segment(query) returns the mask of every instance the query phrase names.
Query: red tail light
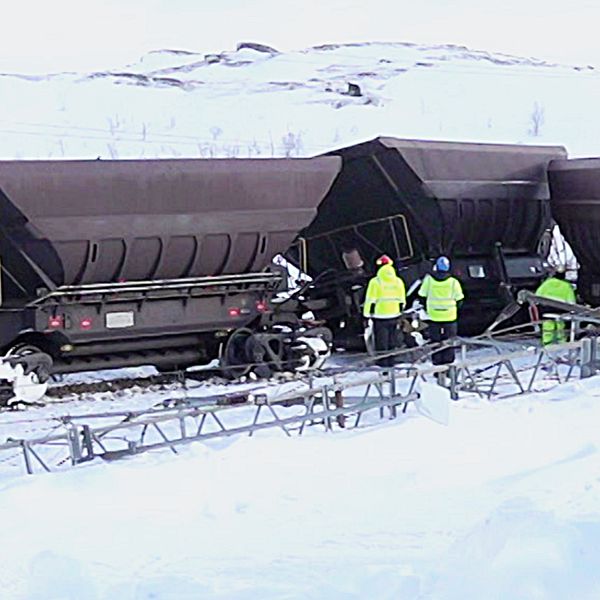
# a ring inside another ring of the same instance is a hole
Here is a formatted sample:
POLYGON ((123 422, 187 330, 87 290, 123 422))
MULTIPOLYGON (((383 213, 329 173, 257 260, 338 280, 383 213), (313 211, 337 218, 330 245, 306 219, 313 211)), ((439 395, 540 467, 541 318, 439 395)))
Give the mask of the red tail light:
POLYGON ((57 329, 63 327, 63 317, 59 315, 54 315, 56 316, 50 316, 48 320, 48 327, 52 329, 57 329))
POLYGON ((80 328, 84 330, 89 330, 92 326, 92 319, 90 318, 82 318, 80 322, 80 328))
POLYGON ((257 311, 263 313, 268 312, 269 308, 267 303, 264 301, 259 301, 256 303, 256 307, 257 311))
POLYGON ((228 309, 228 313, 230 317, 239 317, 241 313, 240 309, 235 307, 233 307, 228 309))

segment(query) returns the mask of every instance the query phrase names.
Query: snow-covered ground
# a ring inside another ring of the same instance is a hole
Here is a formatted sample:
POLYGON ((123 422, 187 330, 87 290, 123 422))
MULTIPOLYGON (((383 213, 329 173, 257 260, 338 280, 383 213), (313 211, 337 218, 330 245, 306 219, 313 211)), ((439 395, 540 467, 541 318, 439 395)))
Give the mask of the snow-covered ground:
POLYGON ((4 599, 53 599, 340 598, 531 599, 598 599, 600 592, 600 453, 600 389, 597 378, 564 384, 551 392, 493 402, 467 397, 451 405, 448 427, 425 418, 412 407, 403 418, 328 435, 320 427, 290 439, 279 430, 266 430, 252 436, 188 445, 175 457, 167 450, 112 463, 95 462, 56 474, 6 478, 0 485, 3 548, 0 575, 4 599))
POLYGON ((600 75, 594 66, 560 64, 449 45, 430 46, 399 42, 328 45, 283 53, 256 46, 210 54, 185 50, 161 50, 147 54, 137 63, 90 73, 59 73, 48 75, 0 74, 0 93, 4 101, 0 124, 0 158, 47 158, 240 157, 309 156, 382 135, 406 138, 565 145, 572 156, 600 155, 600 121, 595 117, 600 93, 600 75), (347 95, 349 83, 360 86, 361 96, 347 95))
MULTIPOLYGON (((177 457, 167 449, 108 464, 97 461, 55 473, 27 476, 0 469, 1 560, 0 597, 12 600, 349 599, 595 599, 600 597, 600 379, 567 383, 546 393, 493 401, 467 396, 452 404, 447 427, 427 419, 413 408, 396 420, 328 434, 318 427, 290 439, 279 430, 182 447, 177 457)), ((432 139, 566 145, 571 156, 600 155, 600 122, 596 116, 600 77, 593 66, 562 65, 451 46, 376 43, 327 46, 285 53, 247 48, 207 56, 193 51, 156 51, 136 63, 95 73, 60 73, 46 76, 0 75, 3 109, 0 124, 0 158, 122 158, 192 156, 306 156, 382 135, 432 139), (362 96, 347 95, 349 82, 360 86, 362 96)), ((60 406, 0 415, 0 438, 36 433, 36 420, 60 406)), ((73 410, 133 410, 161 399, 128 391, 116 399, 102 395, 73 410)))

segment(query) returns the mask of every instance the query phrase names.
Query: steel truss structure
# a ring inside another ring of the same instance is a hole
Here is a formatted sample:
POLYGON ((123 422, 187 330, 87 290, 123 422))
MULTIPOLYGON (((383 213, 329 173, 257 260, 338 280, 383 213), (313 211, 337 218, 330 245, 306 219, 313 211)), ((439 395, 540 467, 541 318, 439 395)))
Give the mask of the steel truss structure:
POLYGON ((448 399, 458 400, 466 394, 475 394, 486 399, 495 399, 541 391, 576 377, 585 378, 594 375, 599 367, 597 337, 592 335, 576 341, 542 347, 533 344, 527 347, 490 340, 460 339, 459 359, 448 365, 407 364, 389 368, 347 366, 331 375, 313 375, 274 387, 263 384, 237 395, 188 398, 163 403, 163 407, 142 411, 112 412, 60 417, 56 432, 44 437, 10 440, 0 445, 0 457, 13 454, 11 466, 25 468, 27 473, 47 472, 99 458, 113 460, 149 451, 168 448, 177 455, 179 447, 187 443, 244 434, 251 436, 264 429, 279 428, 285 436, 301 435, 310 427, 318 426, 329 432, 350 429, 382 420, 393 419, 407 412, 408 404, 426 402, 429 387, 421 390, 421 382, 437 383, 445 388, 448 399))

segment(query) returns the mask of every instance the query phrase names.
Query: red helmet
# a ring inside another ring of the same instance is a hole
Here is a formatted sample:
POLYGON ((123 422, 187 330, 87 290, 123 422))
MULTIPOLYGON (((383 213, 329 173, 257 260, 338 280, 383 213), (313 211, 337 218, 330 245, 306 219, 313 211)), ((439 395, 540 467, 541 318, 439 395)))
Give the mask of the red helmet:
POLYGON ((377 259, 376 264, 379 266, 387 264, 393 264, 393 263, 392 259, 388 256, 384 254, 385 255, 383 255, 377 259))

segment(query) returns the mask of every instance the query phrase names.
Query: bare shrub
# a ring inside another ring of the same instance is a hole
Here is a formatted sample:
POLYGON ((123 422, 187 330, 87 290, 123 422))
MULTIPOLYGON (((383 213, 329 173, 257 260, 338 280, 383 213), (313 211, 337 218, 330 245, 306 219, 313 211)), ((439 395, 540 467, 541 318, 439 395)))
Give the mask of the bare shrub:
POLYGON ((114 160, 118 158, 118 152, 114 144, 109 142, 106 146, 110 156, 110 158, 114 160))
POLYGON ((536 101, 533 108, 532 112, 530 115, 530 127, 528 132, 531 136, 536 137, 540 135, 542 126, 545 121, 545 111, 543 106, 536 101))
POLYGON ((301 133, 294 134, 293 132, 288 132, 282 139, 282 145, 284 154, 287 159, 293 156, 300 156, 303 149, 303 145, 301 133))

